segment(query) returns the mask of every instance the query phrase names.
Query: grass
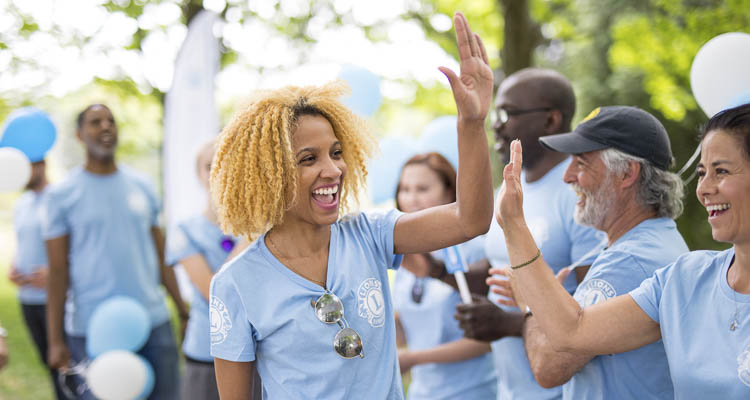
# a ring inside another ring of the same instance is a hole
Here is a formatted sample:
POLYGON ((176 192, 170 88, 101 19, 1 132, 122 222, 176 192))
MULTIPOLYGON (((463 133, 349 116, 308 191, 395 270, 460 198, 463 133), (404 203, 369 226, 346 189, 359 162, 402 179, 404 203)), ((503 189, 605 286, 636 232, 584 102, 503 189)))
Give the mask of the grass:
MULTIPOLYGON (((50 377, 39 356, 26 328, 18 301, 16 297, 17 290, 6 277, 10 262, 9 249, 6 245, 0 251, 0 320, 4 328, 8 330, 9 365, 0 372, 0 399, 26 399, 45 400, 54 398, 50 377)), ((2 232, 0 238, 5 239, 9 236, 2 232)), ((6 239, 0 243, 9 243, 6 239)))

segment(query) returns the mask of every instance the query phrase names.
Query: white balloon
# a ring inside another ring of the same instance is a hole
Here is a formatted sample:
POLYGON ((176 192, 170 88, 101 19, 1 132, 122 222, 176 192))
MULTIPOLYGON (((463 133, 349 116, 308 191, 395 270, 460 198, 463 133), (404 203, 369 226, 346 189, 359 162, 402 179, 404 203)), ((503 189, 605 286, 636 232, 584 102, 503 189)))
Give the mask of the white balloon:
POLYGON ((24 188, 29 181, 31 174, 31 165, 25 154, 21 151, 12 147, 0 147, 0 192, 20 190, 24 188))
POLYGON ((703 45, 696 55, 692 63, 690 76, 693 95, 704 112, 710 117, 727 107, 731 101, 744 93, 750 92, 750 34, 737 32, 731 32, 716 36, 703 45))
POLYGON ((147 367, 139 356, 129 351, 121 350, 113 350, 104 353, 93 360, 86 373, 86 381, 92 393, 101 400, 133 400, 142 395, 144 388, 148 383, 149 377, 147 367))

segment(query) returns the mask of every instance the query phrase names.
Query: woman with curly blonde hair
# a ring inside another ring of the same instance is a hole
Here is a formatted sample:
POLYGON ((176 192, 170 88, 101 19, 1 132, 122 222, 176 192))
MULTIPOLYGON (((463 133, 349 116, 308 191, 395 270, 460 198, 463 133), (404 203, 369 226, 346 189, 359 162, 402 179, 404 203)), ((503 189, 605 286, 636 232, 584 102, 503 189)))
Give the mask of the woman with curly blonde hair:
POLYGON ((252 391, 252 373, 256 367, 263 383, 264 398, 402 399, 403 394, 396 354, 394 317, 386 270, 400 265, 401 254, 422 253, 463 242, 487 231, 492 213, 492 186, 484 123, 490 104, 493 77, 481 40, 469 28, 465 18, 458 12, 454 18, 461 64, 460 77, 448 68, 439 68, 449 79, 458 110, 459 167, 456 202, 409 214, 397 211, 357 213, 339 220, 339 210, 361 189, 366 177, 365 164, 373 143, 362 122, 337 100, 346 90, 340 83, 316 87, 290 87, 262 93, 226 127, 221 136, 211 175, 211 184, 223 230, 242 236, 262 234, 249 248, 219 271, 211 282, 211 347, 221 399, 245 399, 252 391))

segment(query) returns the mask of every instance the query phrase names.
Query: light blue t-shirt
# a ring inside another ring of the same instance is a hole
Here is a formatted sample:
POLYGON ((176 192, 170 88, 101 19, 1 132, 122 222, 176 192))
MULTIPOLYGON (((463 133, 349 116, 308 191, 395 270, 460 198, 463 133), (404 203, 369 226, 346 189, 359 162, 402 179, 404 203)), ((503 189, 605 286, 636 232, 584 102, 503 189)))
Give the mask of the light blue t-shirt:
MULTIPOLYGON (((48 264, 44 239, 42 235, 40 212, 43 207, 43 198, 46 192, 46 188, 39 193, 29 190, 22 194, 16 203, 14 213, 14 224, 17 240, 17 249, 14 261, 18 272, 27 275, 41 268, 46 268, 48 264)), ((29 285, 19 286, 18 297, 22 304, 33 305, 46 304, 46 290, 29 285)))
MULTIPOLYGON (((592 250, 597 249, 606 238, 604 233, 575 223, 574 216, 577 199, 574 191, 563 180, 564 172, 570 162, 569 158, 556 166, 540 179, 527 184, 523 170, 520 179, 524 193, 524 216, 532 235, 546 262, 555 273, 580 259, 592 250)), ((493 354, 498 378, 498 399, 550 399, 561 398, 561 388, 545 389, 538 385, 532 373, 522 337, 506 337, 492 343, 493 354)), ((493 268, 507 268, 509 260, 503 232, 493 217, 489 231, 486 237, 485 252, 493 268)), ((571 293, 575 290, 577 282, 573 272, 565 282, 565 288, 571 293)), ((580 265, 590 265, 596 256, 596 252, 587 256, 580 265)), ((490 292, 489 298, 494 302, 500 296, 490 292)), ((501 306, 505 310, 518 311, 517 308, 501 306)))
POLYGON ((265 244, 265 234, 239 256, 227 263, 213 278, 210 291, 211 353, 214 357, 237 362, 254 361, 262 381, 264 398, 277 399, 403 399, 403 391, 396 353, 394 314, 386 269, 399 267, 402 257, 394 254, 394 226, 401 213, 392 209, 388 212, 364 212, 345 217, 331 226, 326 285, 328 290, 340 298, 344 306, 345 321, 362 337, 364 358, 344 359, 333 348, 334 337, 341 330, 337 324, 327 324, 317 319, 311 303, 325 293, 324 289, 291 271, 271 254, 265 244))
POLYGON ((46 215, 43 219, 43 236, 47 240, 69 235, 69 264, 70 284, 67 296, 65 315, 65 329, 67 334, 74 336, 85 336, 89 318, 100 303, 113 296, 119 295, 128 296, 140 302, 149 311, 153 328, 168 321, 168 314, 160 284, 159 264, 151 230, 157 223, 159 208, 155 193, 146 179, 127 167, 118 166, 118 170, 112 174, 102 175, 93 174, 81 168, 74 169, 65 180, 50 188, 45 200, 46 215))
MULTIPOLYGON (((201 254, 214 274, 223 265, 232 248, 222 248, 222 240, 229 240, 237 244, 237 238, 223 233, 218 226, 211 222, 202 215, 197 215, 178 224, 171 237, 168 241, 167 256, 167 264, 174 265, 188 257, 201 254)), ((193 291, 190 313, 182 348, 185 355, 193 359, 201 361, 214 361, 210 353, 209 322, 209 311, 208 302, 191 281, 191 287, 193 291)))
MULTIPOLYGON (((461 298, 455 289, 439 280, 427 277, 419 278, 404 268, 397 269, 393 290, 394 304, 405 332, 408 347, 411 351, 428 349, 463 338, 463 333, 454 317, 456 305, 461 304, 461 298), (421 282, 423 288, 421 301, 417 304, 412 298, 412 287, 421 282)), ((496 396, 496 379, 491 354, 486 354, 478 357, 454 363, 434 363, 415 366, 411 370, 411 381, 406 397, 411 400, 453 399, 462 398, 476 400, 494 400, 496 396)), ((484 237, 479 237, 458 245, 467 264, 484 259, 484 237)), ((442 261, 444 254, 440 250, 431 254, 442 261)))
MULTIPOLYGON (((574 298, 584 308, 629 292, 637 287, 658 269, 672 262, 688 249, 673 220, 666 218, 646 219, 626 233, 599 255, 575 293, 574 298)), ((658 341, 641 348, 620 354, 596 356, 590 361, 563 386, 563 398, 572 400, 601 399, 673 399, 673 389, 663 342, 658 341)))
POLYGON ((729 286, 727 279, 728 269, 734 257, 734 248, 720 252, 712 251, 696 251, 682 255, 672 264, 659 270, 630 294, 639 306, 655 321, 659 323, 670 369, 676 399, 750 399, 750 295, 736 292, 729 286), (738 324, 733 332, 729 328, 736 312, 738 324))

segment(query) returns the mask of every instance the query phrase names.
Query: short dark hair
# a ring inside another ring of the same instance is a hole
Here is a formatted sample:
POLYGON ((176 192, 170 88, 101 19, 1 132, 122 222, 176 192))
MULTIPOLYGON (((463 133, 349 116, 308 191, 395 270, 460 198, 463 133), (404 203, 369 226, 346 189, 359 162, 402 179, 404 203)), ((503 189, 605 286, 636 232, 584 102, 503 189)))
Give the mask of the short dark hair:
POLYGON ((451 195, 453 203, 456 201, 456 172, 451 163, 443 156, 436 152, 427 152, 429 153, 418 154, 412 157, 404 163, 399 176, 399 183, 396 189, 395 196, 397 209, 401 211, 401 207, 398 201, 398 195, 400 191, 400 182, 403 171, 407 166, 418 164, 426 166, 438 175, 445 188, 451 195))
POLYGON ((76 122, 77 129, 81 130, 85 116, 85 115, 89 110, 95 107, 103 107, 111 111, 111 109, 104 104, 99 103, 95 103, 88 106, 79 113, 77 117, 76 122))
POLYGON ((750 161, 750 103, 724 110, 711 117, 699 134, 699 139, 702 141, 709 132, 717 130, 723 131, 739 139, 743 144, 745 155, 750 161))

